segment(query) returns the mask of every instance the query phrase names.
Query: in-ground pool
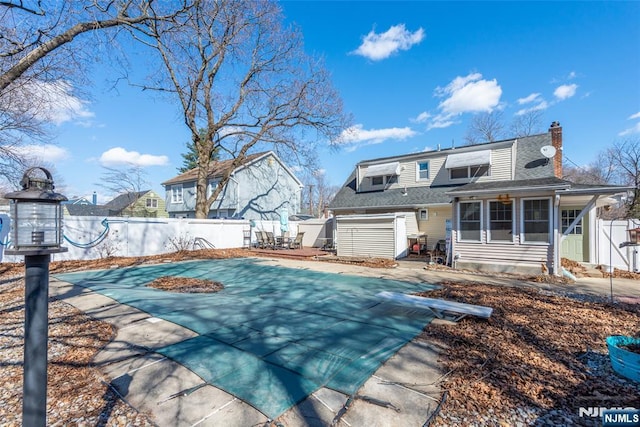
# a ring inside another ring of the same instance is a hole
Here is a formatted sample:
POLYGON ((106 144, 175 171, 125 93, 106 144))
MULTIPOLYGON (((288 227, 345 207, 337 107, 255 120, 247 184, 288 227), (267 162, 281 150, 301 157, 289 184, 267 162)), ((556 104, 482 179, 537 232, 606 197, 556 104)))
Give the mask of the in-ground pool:
POLYGON ((351 395, 376 371, 379 366, 419 333, 433 319, 427 311, 401 307, 379 300, 375 295, 383 290, 408 293, 433 289, 434 285, 265 265, 255 258, 194 261, 108 270, 79 272, 56 275, 58 279, 82 286, 160 318, 170 321, 195 331, 199 336, 154 350, 186 366, 209 383, 245 401, 273 419, 322 386, 351 395), (181 294, 150 288, 145 285, 162 276, 188 277, 214 280, 225 284, 222 291, 209 294, 181 294))

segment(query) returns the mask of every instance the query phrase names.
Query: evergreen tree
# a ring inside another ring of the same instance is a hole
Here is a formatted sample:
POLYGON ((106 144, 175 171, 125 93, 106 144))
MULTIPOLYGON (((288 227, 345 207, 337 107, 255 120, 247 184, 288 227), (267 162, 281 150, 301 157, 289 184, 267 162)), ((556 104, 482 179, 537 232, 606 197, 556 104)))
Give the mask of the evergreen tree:
MULTIPOLYGON (((183 157, 183 166, 177 169, 180 173, 184 173, 190 170, 198 167, 198 152, 194 142, 192 141, 186 143, 187 152, 180 155, 183 157)), ((212 152, 211 160, 214 161, 219 160, 218 150, 216 149, 212 152)), ((206 134, 206 129, 200 129, 200 138, 204 138, 206 134)))

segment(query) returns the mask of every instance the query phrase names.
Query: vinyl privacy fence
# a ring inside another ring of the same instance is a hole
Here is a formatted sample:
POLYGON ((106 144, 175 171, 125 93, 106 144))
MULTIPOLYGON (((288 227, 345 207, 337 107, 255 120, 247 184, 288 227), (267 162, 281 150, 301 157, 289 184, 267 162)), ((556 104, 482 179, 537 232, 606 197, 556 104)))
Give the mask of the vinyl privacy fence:
MULTIPOLYGON (((222 249, 247 247, 255 241, 255 230, 271 231, 280 236, 280 221, 259 221, 216 219, 175 219, 107 217, 64 217, 64 246, 68 248, 67 252, 52 255, 52 260, 83 260, 104 258, 112 256, 119 257, 133 257, 163 254, 184 250, 213 248, 222 249)), ((20 262, 24 257, 4 255, 4 251, 9 243, 9 216, 1 214, 2 226, 0 233, 0 262, 20 262)), ((297 231, 297 223, 292 221, 289 225, 289 234, 294 236, 297 231)))

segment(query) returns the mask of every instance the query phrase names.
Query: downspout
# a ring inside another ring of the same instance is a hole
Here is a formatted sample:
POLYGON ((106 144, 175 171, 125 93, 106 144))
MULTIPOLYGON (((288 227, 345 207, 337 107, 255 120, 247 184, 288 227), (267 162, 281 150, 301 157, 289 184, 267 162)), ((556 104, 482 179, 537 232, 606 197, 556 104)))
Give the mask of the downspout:
POLYGON ((229 176, 229 180, 233 181, 236 185, 236 197, 235 206, 236 204, 235 212, 233 216, 237 216, 239 212, 239 199, 240 193, 239 182, 232 176, 235 174, 233 174, 229 176))
POLYGON ((553 265, 552 271, 555 276, 561 276, 562 272, 560 252, 559 246, 561 242, 560 235, 561 228, 560 227, 560 195, 556 194, 554 198, 554 203, 553 214, 554 218, 553 225, 553 265))

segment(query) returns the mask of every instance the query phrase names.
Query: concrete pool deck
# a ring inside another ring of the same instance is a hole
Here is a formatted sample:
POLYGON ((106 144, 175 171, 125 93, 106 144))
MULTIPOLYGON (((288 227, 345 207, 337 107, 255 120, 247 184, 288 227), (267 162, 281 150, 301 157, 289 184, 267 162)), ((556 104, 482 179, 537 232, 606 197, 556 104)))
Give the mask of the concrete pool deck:
MULTIPOLYGON (((204 384, 202 379, 186 368, 154 352, 155 348, 179 342, 197 335, 192 331, 117 302, 90 290, 51 279, 51 295, 70 303, 93 317, 114 324, 118 329, 117 337, 97 355, 94 361, 128 403, 140 411, 152 414, 156 423, 161 426, 232 426, 265 425, 271 420, 251 406, 218 388, 204 384)), ((443 373, 437 365, 438 352, 445 350, 419 339, 414 339, 402 348, 376 371, 360 389, 353 400, 348 402, 349 396, 326 388, 320 389, 277 419, 285 426, 329 426, 340 412, 345 412, 337 425, 406 426, 422 426, 434 410, 440 397, 437 381, 443 373)), ((344 274, 390 279, 436 283, 446 280, 485 282, 500 285, 523 285, 517 279, 423 270, 424 263, 400 262, 397 269, 379 270, 350 265, 278 259, 260 259, 261 263, 344 274)), ((574 292, 608 295, 610 283, 608 279, 581 280, 575 286, 574 292)), ((640 298, 638 282, 614 279, 614 292, 640 298)), ((549 289, 556 285, 534 284, 549 289)))

